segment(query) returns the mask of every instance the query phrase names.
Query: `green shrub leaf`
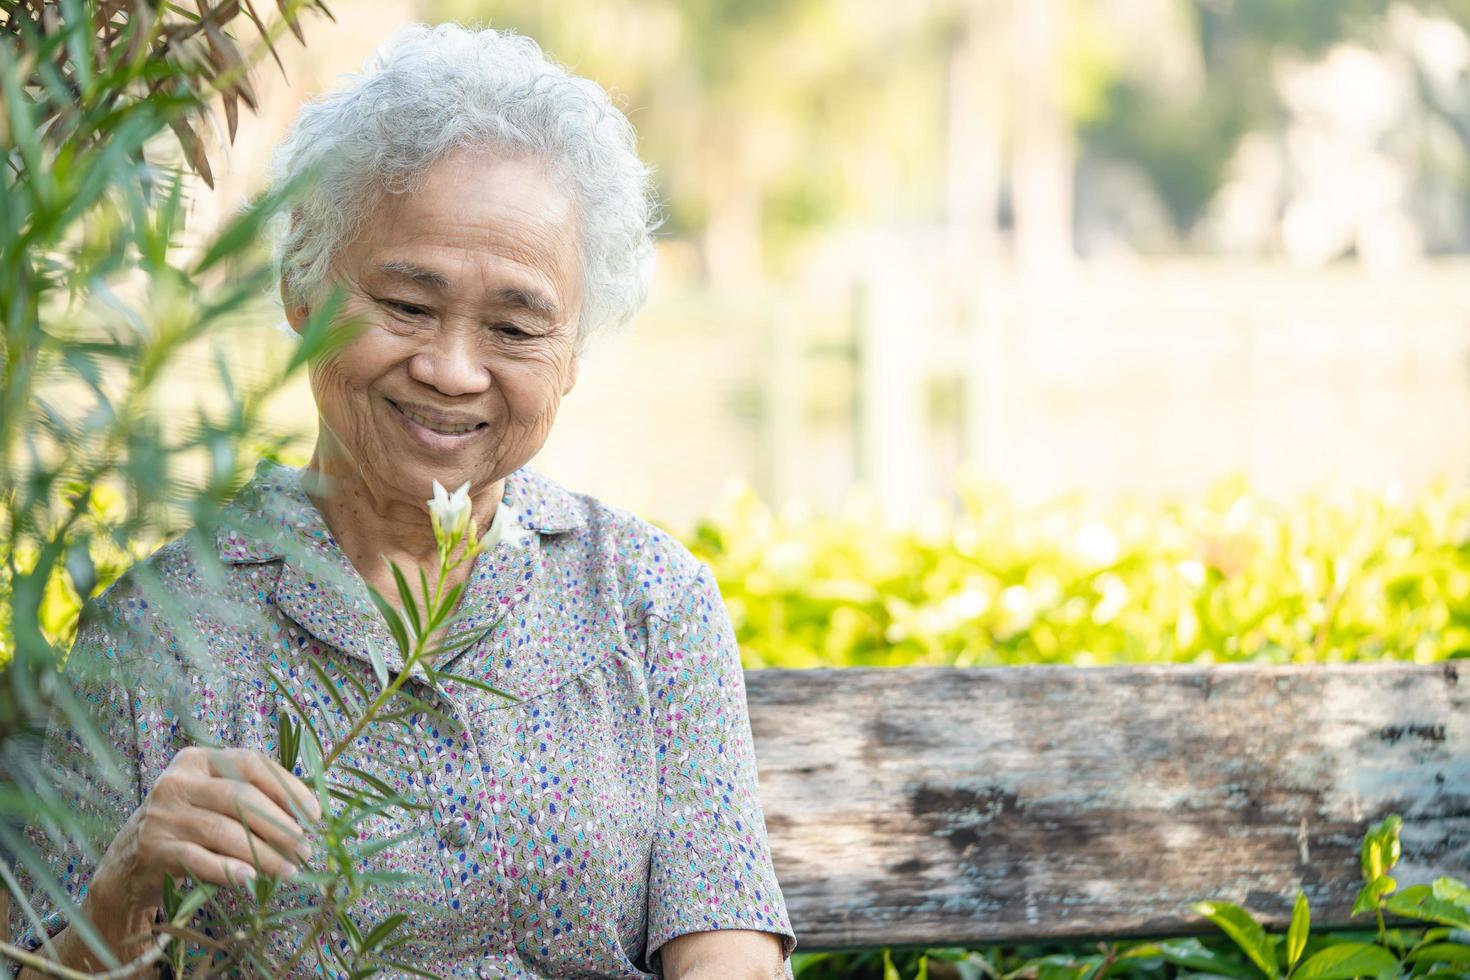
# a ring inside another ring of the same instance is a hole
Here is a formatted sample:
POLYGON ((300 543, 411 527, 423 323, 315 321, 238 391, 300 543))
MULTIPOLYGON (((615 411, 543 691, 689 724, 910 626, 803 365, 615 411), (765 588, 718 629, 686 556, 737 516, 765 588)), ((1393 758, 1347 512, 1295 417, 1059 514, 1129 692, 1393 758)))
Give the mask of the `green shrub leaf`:
POLYGON ((1161 942, 1157 946, 1159 954, 1172 964, 1215 975, 1254 980, 1258 980, 1259 971, 1240 962, 1208 948, 1196 938, 1161 942))
POLYGON ((1247 910, 1237 905, 1224 902, 1203 901, 1194 903, 1191 907, 1196 913, 1210 919, 1226 933, 1266 975, 1274 980, 1280 975, 1275 949, 1262 927, 1247 910))
POLYGON ((1287 936, 1287 971, 1294 969, 1304 950, 1310 929, 1310 911, 1309 904, 1304 892, 1298 891, 1295 899, 1292 917, 1287 936))
POLYGON ((1395 865, 1400 855, 1399 833, 1402 825, 1402 818, 1394 813, 1371 827, 1365 835, 1361 851, 1361 869, 1365 883, 1371 883, 1379 879, 1395 865))
POLYGON ((1363 886, 1358 893, 1350 914, 1355 916, 1376 910, 1382 897, 1394 891, 1397 887, 1396 880, 1388 875, 1382 875, 1363 886))
POLYGON ((1470 946, 1454 943, 1436 943, 1422 947, 1408 955, 1407 960, 1413 963, 1446 963, 1470 966, 1470 946))
POLYGON ((1400 894, 1390 897, 1385 904, 1385 909, 1393 914, 1408 918, 1431 921, 1461 929, 1470 930, 1470 909, 1457 903, 1436 898, 1430 886, 1420 886, 1408 887, 1400 894))
POLYGON ((1433 897, 1439 900, 1451 902, 1466 907, 1470 907, 1470 887, 1459 880, 1444 876, 1436 879, 1432 884, 1431 888, 1433 897))
POLYGON ((1393 977, 1399 974, 1399 962, 1395 956, 1381 947, 1364 943, 1340 943, 1325 948, 1304 962, 1299 970, 1293 974, 1293 980, 1353 980, 1358 977, 1393 977))

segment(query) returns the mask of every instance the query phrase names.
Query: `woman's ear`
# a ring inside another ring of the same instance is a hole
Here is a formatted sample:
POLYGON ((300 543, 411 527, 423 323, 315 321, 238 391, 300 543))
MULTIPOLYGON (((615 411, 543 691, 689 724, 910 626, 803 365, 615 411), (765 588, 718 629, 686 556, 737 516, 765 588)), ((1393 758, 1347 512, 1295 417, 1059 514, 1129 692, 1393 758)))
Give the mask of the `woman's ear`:
POLYGON ((283 276, 280 285, 280 293, 284 310, 288 323, 297 334, 301 334, 305 328, 305 324, 310 312, 307 305, 293 303, 288 294, 283 276))

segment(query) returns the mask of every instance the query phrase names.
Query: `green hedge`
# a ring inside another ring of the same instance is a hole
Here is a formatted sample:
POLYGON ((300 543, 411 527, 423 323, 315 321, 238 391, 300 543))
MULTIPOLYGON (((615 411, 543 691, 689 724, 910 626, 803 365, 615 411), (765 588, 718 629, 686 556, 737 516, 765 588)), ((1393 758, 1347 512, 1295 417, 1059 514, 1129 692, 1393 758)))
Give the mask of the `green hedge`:
POLYGON ((1077 500, 1022 511, 1000 492, 974 484, 960 486, 949 512, 933 514, 910 531, 886 528, 878 507, 856 502, 839 515, 775 514, 747 490, 729 495, 685 540, 717 572, 748 667, 1251 661, 1276 663, 1392 659, 1426 662, 1470 655, 1470 493, 1439 487, 1411 499, 1358 492, 1323 494, 1282 506, 1235 482, 1221 485, 1198 501, 1170 506, 1121 506, 1105 512, 1077 500))

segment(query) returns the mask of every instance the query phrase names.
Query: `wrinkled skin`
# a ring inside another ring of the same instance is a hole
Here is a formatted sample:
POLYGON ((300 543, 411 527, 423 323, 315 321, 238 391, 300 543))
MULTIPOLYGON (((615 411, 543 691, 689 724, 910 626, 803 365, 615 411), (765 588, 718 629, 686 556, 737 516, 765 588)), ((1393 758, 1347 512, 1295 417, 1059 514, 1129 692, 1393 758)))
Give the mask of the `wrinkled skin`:
MULTIPOLYGON (((538 160, 461 150, 435 164, 417 189, 383 196, 356 238, 334 260, 333 275, 346 292, 344 316, 362 317, 367 327, 342 350, 311 365, 311 383, 322 425, 310 469, 331 479, 317 501, 343 548, 371 584, 382 580, 380 553, 396 561, 426 563, 434 556, 424 511, 433 478, 451 490, 468 480, 478 526, 485 529, 503 492, 504 477, 534 457, 550 431, 561 399, 575 385, 577 327, 582 298, 577 223, 573 202, 538 160), (455 422, 481 426, 466 435, 439 435, 429 431, 455 422)), ((296 329, 303 328, 308 308, 296 307, 286 311, 296 329)))
MULTIPOLYGON (((342 349, 311 364, 310 379, 320 418, 318 441, 308 469, 324 478, 312 493, 336 539, 366 581, 388 596, 395 593, 383 555, 407 569, 416 588, 415 564, 437 580, 437 554, 426 511, 433 478, 452 490, 468 480, 475 520, 486 529, 502 494, 504 477, 537 453, 577 375, 576 343, 581 301, 577 223, 572 203, 536 160, 460 152, 436 163, 416 191, 382 198, 357 236, 334 260, 333 277, 346 290, 345 316, 362 317, 367 327, 342 349), (479 426, 465 435, 437 433, 457 422, 479 426)), ((147 946, 126 941, 148 933, 165 872, 223 885, 248 879, 255 858, 266 873, 290 873, 304 835, 296 815, 318 816, 305 786, 263 754, 252 750, 210 751, 190 748, 178 754, 116 836, 93 877, 84 909, 125 961, 147 946)), ((80 969, 98 965, 69 928, 53 940, 62 962, 80 969)), ((304 328, 310 305, 287 307, 287 318, 298 331, 304 328)), ((468 562, 446 580, 446 588, 466 578, 468 562)))

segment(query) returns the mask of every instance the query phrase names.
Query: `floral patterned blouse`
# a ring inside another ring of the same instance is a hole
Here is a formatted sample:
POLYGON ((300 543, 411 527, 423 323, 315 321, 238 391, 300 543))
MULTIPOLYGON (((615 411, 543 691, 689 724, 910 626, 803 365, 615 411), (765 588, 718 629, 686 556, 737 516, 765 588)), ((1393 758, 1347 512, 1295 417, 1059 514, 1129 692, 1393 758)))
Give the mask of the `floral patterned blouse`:
MULTIPOLYGON (((742 929, 778 933, 787 958, 796 944, 768 847, 738 649, 712 573, 670 536, 631 515, 523 469, 506 478, 505 502, 520 526, 474 559, 451 639, 488 631, 483 640, 441 667, 516 695, 513 703, 469 685, 408 683, 440 706, 409 740, 400 724, 371 725, 342 759, 426 806, 377 816, 367 836, 397 839, 368 862, 376 870, 413 872, 406 884, 373 892, 357 909, 364 927, 407 909, 414 938, 395 957, 446 977, 645 977, 661 975, 658 949, 674 936, 703 930, 742 929)), ((213 542, 186 533, 132 569, 85 613, 69 668, 131 768, 115 786, 98 785, 75 802, 99 820, 96 847, 46 853, 68 894, 80 899, 100 851, 179 749, 191 743, 255 747, 275 756, 279 713, 306 710, 320 732, 345 731, 341 710, 324 686, 375 689, 371 644, 400 669, 388 627, 301 483, 302 470, 266 461, 228 508, 213 542)), ((68 732, 53 730, 47 744, 52 764, 77 770, 87 747, 68 732)), ((316 956, 302 956, 292 975, 321 975, 316 956)), ((275 955, 282 964, 301 941, 281 936, 275 955)), ((17 914, 11 934, 26 931, 17 914)), ((34 829, 32 842, 51 847, 34 829)))

